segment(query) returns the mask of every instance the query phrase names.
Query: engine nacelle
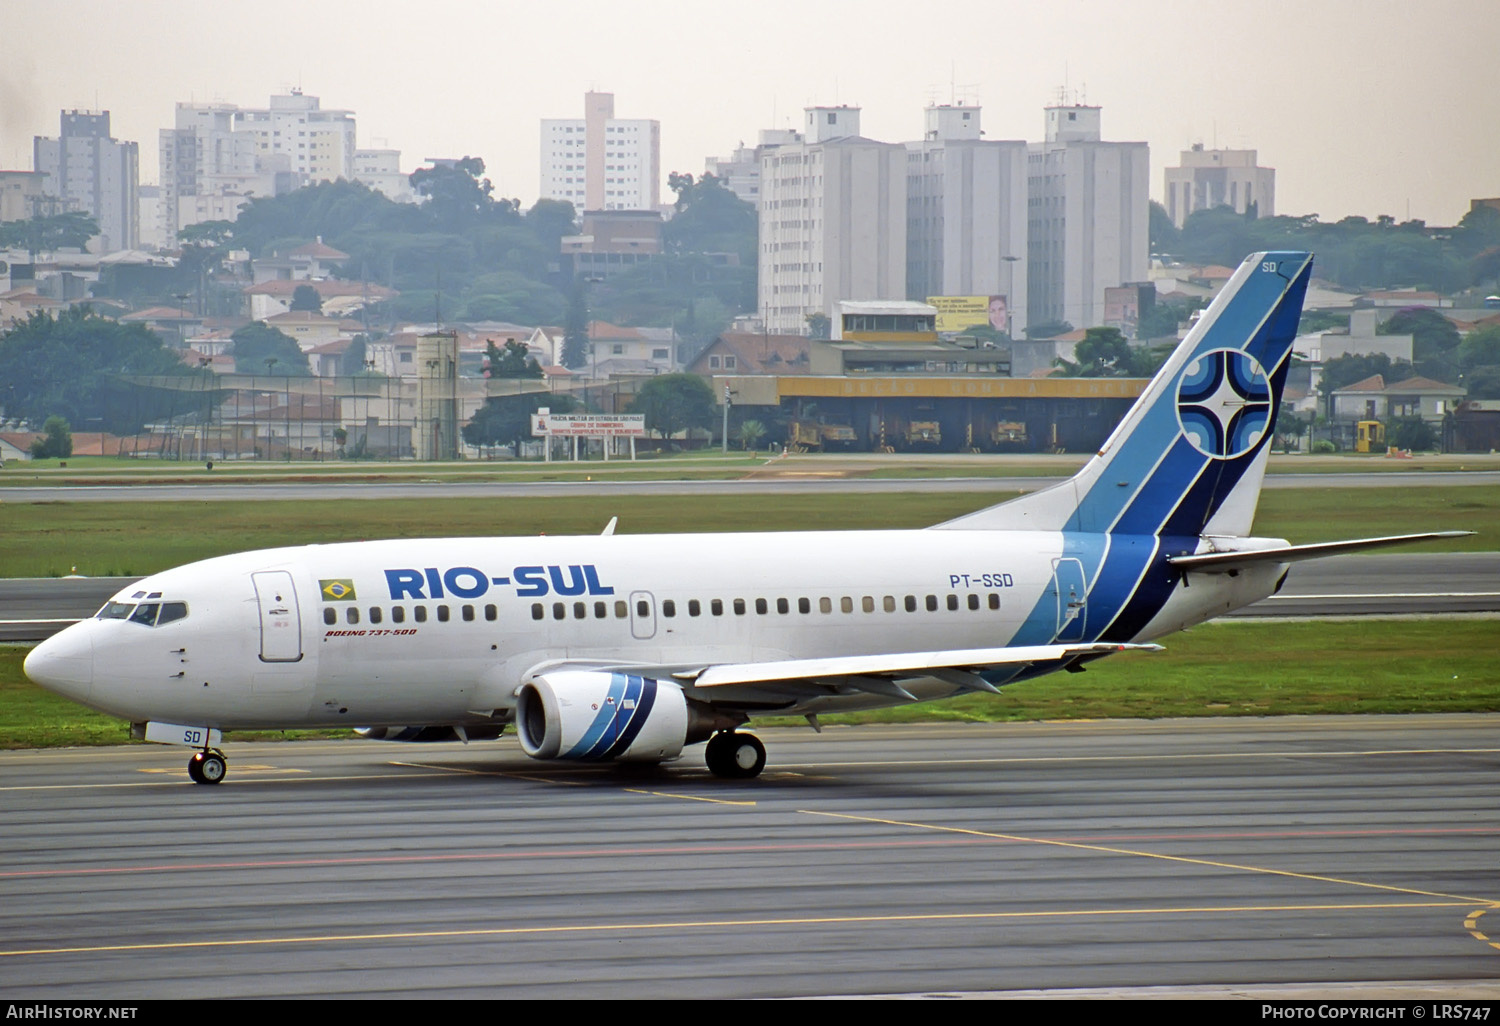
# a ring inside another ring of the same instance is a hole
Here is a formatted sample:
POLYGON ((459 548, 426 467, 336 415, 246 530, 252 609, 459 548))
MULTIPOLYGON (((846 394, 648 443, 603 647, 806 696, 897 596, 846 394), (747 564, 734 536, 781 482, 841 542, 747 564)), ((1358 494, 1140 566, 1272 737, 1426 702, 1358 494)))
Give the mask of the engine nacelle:
POLYGON ((672 682, 621 673, 597 671, 561 671, 540 675, 522 686, 518 693, 515 718, 522 749, 533 758, 602 761, 661 761, 676 757, 688 742, 698 720, 707 719, 692 711, 681 687, 672 682))
POLYGON ((419 743, 434 742, 495 740, 503 733, 503 725, 451 726, 447 725, 425 726, 362 727, 354 729, 358 735, 367 739, 400 742, 415 742, 419 743))

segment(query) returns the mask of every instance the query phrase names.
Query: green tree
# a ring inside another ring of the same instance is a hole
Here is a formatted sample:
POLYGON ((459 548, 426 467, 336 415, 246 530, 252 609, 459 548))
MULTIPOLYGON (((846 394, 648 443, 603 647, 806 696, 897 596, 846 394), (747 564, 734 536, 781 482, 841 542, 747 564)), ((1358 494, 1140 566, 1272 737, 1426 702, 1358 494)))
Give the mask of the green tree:
POLYGON ((738 437, 743 450, 750 451, 756 449, 760 440, 765 437, 767 430, 765 426, 760 420, 748 419, 740 423, 738 437))
POLYGON ((289 307, 293 311, 303 311, 321 313, 322 309, 322 299, 316 288, 307 284, 300 284, 294 291, 289 307))
POLYGON ((498 216, 502 219, 520 221, 513 201, 496 201, 493 197, 493 186, 489 179, 483 177, 485 166, 482 158, 466 156, 452 164, 420 169, 408 177, 414 192, 428 200, 429 212, 434 220, 446 230, 458 230, 477 219, 498 216))
POLYGON ((711 387, 700 377, 686 372, 653 377, 644 385, 631 403, 631 412, 644 414, 647 428, 658 432, 664 438, 670 438, 678 432, 694 427, 710 427, 714 422, 717 410, 711 387))
POLYGON ((1474 367, 1465 377, 1465 383, 1468 399, 1500 399, 1500 365, 1474 367))
POLYGON ((127 326, 94 314, 86 307, 75 307, 59 314, 35 313, 0 336, 0 398, 8 416, 35 425, 55 414, 74 424, 99 424, 104 432, 135 433, 146 420, 171 415, 173 395, 147 392, 125 380, 126 375, 173 375, 189 373, 175 354, 166 348, 161 338, 141 325, 127 326))
POLYGON ((1061 359, 1055 361, 1066 377, 1121 377, 1134 375, 1133 354, 1129 342, 1118 329, 1110 327, 1094 327, 1086 330, 1084 339, 1079 341, 1075 348, 1076 361, 1061 359))
POLYGON ((564 326, 564 340, 561 355, 563 366, 570 370, 578 370, 588 366, 590 353, 586 292, 587 282, 580 278, 574 281, 568 304, 564 326))
POLYGON ((806 334, 809 339, 819 341, 829 340, 831 336, 831 319, 827 314, 817 311, 806 315, 804 319, 806 326, 806 334))
POLYGON ((1480 366, 1493 366, 1500 365, 1500 325, 1487 325, 1471 331, 1460 343, 1456 356, 1458 365, 1463 372, 1467 373, 1480 366))
POLYGON ((1149 229, 1150 251, 1157 254, 1168 254, 1176 252, 1181 242, 1181 234, 1163 205, 1153 200, 1149 207, 1149 229))
POLYGON ((695 182, 692 175, 672 173, 669 177, 669 186, 677 193, 674 215, 663 228, 663 240, 670 251, 698 253, 734 253, 747 265, 755 263, 758 226, 758 216, 754 206, 740 199, 715 176, 707 173, 695 182))
POLYGON ((65 458, 72 455, 73 445, 70 428, 66 419, 58 416, 50 416, 45 422, 43 429, 46 437, 35 440, 30 447, 30 453, 36 459, 56 458, 65 458))
POLYGON ((1410 451, 1430 451, 1437 448, 1438 443, 1436 434, 1430 425, 1420 417, 1406 417, 1397 420, 1390 424, 1387 433, 1387 441, 1391 446, 1410 451))
POLYGON ((1438 311, 1430 308, 1416 307, 1400 310, 1377 328, 1377 335, 1413 335, 1413 364, 1418 374, 1447 382, 1456 381, 1458 376, 1457 352, 1461 339, 1456 327, 1438 311))
POLYGON ((486 376, 491 379, 504 378, 518 379, 516 378, 537 379, 543 377, 543 371, 536 361, 530 357, 527 346, 523 343, 513 340, 507 340, 502 350, 493 340, 486 340, 486 376))
POLYGON ((531 415, 541 408, 547 408, 556 413, 571 413, 578 407, 572 396, 538 392, 489 397, 462 430, 463 441, 472 446, 483 448, 511 445, 519 458, 521 443, 531 439, 531 415))
POLYGON ((0 223, 0 248, 25 248, 32 256, 61 248, 84 249, 89 240, 100 233, 97 221, 85 212, 71 211, 59 214, 36 217, 24 220, 0 223))
POLYGON ((262 322, 253 322, 237 330, 231 335, 236 371, 242 374, 267 374, 267 360, 274 360, 274 373, 278 375, 307 376, 311 374, 309 362, 292 337, 262 322))
POLYGON ((578 226, 575 208, 570 201, 541 198, 523 216, 522 221, 539 242, 543 252, 550 256, 560 253, 560 241, 563 236, 577 234, 578 226))
POLYGON ((1181 322, 1185 319, 1184 308, 1176 304, 1156 303, 1150 309, 1140 316, 1137 326, 1137 338, 1142 340, 1175 337, 1181 322))

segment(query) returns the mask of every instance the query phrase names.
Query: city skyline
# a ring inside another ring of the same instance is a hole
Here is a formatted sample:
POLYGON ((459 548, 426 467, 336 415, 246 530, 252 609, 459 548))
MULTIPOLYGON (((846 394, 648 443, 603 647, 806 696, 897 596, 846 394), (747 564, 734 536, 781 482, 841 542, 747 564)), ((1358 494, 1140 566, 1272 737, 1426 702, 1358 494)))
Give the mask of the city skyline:
POLYGON ((176 103, 220 100, 252 107, 294 87, 356 115, 359 146, 400 148, 407 173, 431 157, 480 156, 498 194, 531 204, 538 195, 538 125, 543 118, 573 118, 587 89, 614 93, 619 117, 660 121, 662 170, 701 174, 707 157, 724 157, 765 128, 798 127, 805 105, 860 105, 865 136, 889 143, 921 138, 923 109, 932 102, 966 101, 983 107, 987 139, 1041 140, 1044 109, 1067 87, 1070 99, 1102 107, 1105 140, 1149 142, 1151 196, 1161 200, 1163 171, 1191 146, 1256 149, 1262 165, 1277 169, 1277 213, 1337 218, 1386 214, 1452 225, 1468 211, 1469 199, 1500 194, 1500 146, 1493 128, 1500 103, 1500 71, 1489 56, 1500 27, 1500 6, 1485 0, 1437 0, 1416 20, 1392 3, 1348 0, 1119 3, 1073 0, 1049 7, 951 0, 918 23, 832 0, 771 0, 730 19, 722 9, 575 0, 565 17, 432 0, 415 21, 408 5, 328 0, 306 7, 278 0, 235 10, 246 24, 227 24, 221 9, 172 0, 144 7, 83 0, 9 0, 0 11, 0 168, 30 170, 34 136, 56 136, 62 109, 109 110, 115 138, 141 144, 140 181, 158 184, 156 135, 172 125, 176 103))

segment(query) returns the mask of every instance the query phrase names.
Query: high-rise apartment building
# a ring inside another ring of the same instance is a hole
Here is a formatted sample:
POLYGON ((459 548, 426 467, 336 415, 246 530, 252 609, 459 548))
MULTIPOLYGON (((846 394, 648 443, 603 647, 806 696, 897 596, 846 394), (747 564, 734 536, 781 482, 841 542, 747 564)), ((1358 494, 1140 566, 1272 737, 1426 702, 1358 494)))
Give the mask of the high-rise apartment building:
POLYGON ((58 198, 65 209, 85 212, 97 221, 101 233, 89 245, 104 253, 136 248, 139 244, 138 145, 134 142, 120 142, 110 137, 110 113, 63 110, 60 115, 60 137, 55 139, 34 137, 34 170, 47 176, 46 192, 58 198))
POLYGON ((1165 207, 1177 228, 1183 227, 1189 215, 1195 211, 1225 205, 1244 215, 1253 206, 1258 217, 1270 217, 1275 215, 1275 169, 1258 167, 1258 155, 1256 150, 1205 149, 1201 144, 1196 144, 1188 151, 1181 151, 1180 166, 1164 169, 1165 207))
POLYGON ((414 199, 408 176, 400 171, 400 150, 384 148, 356 149, 354 161, 353 176, 355 180, 366 185, 390 199, 399 202, 412 202, 414 199))
POLYGON ((1028 200, 1027 145, 1024 141, 983 140, 980 107, 963 105, 936 105, 926 108, 923 140, 907 143, 907 244, 906 299, 922 301, 935 296, 1002 296, 1011 333, 1019 332, 1028 322, 1026 249, 1028 200))
POLYGON ((1147 278, 1149 254, 1149 150, 1147 142, 1102 142, 1100 108, 1076 104, 1047 107, 1045 141, 1029 146, 1028 324, 1065 320, 1077 329, 1101 325, 1105 319, 1104 289, 1147 278))
POLYGON ((588 91, 585 95, 585 116, 581 119, 542 119, 540 133, 540 197, 570 201, 580 213, 585 210, 657 210, 661 204, 660 124, 654 120, 614 118, 614 94, 588 91))
POLYGON ((779 146, 764 155, 761 172, 759 226, 759 307, 768 333, 804 334, 809 314, 819 313, 832 318, 840 300, 900 300, 906 296, 906 150, 902 145, 882 143, 859 136, 859 107, 807 107, 802 141, 779 146))
POLYGON ((280 169, 273 157, 285 157, 286 168, 301 179, 300 185, 354 178, 355 122, 352 111, 321 109, 319 98, 294 89, 289 95, 271 96, 269 107, 264 109, 239 109, 235 116, 235 130, 253 136, 262 168, 280 169))
MULTIPOLYGON (((231 103, 177 103, 174 128, 160 131, 160 197, 158 206, 163 236, 173 241, 182 228, 207 220, 234 220, 240 209, 255 197, 279 195, 311 183, 358 178, 360 168, 373 162, 384 172, 399 161, 399 151, 355 151, 356 124, 351 111, 321 109, 319 98, 293 90, 289 95, 271 97, 267 108, 243 108, 231 103), (377 155, 357 162, 357 152, 377 155)), ((375 188, 393 187, 383 175, 375 188)))
POLYGON ((757 146, 751 147, 740 145, 729 159, 708 158, 705 163, 705 173, 716 177, 739 198, 758 208, 760 201, 760 178, 762 161, 767 153, 783 145, 799 143, 803 140, 801 133, 788 129, 760 130, 757 146))
POLYGON ((159 132, 160 190, 157 207, 161 234, 171 246, 182 228, 208 220, 234 220, 240 207, 252 197, 275 195, 275 175, 268 170, 262 171, 255 136, 235 130, 240 108, 228 103, 176 104, 175 126, 159 132))

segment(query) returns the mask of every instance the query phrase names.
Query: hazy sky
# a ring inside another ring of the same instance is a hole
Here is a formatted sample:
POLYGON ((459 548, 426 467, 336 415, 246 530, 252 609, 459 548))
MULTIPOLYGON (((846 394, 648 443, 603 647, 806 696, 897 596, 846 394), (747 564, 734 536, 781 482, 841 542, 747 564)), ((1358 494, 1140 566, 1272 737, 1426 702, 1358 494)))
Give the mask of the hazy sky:
POLYGON ((294 86, 358 117, 358 145, 398 147, 407 172, 431 156, 481 156, 499 193, 531 204, 538 188, 539 118, 582 116, 582 93, 591 88, 615 93, 617 117, 660 120, 664 171, 702 172, 705 156, 724 155, 768 127, 798 127, 806 105, 845 103, 863 107, 863 135, 893 143, 921 137, 923 106, 956 98, 981 104, 987 138, 1040 140, 1044 107, 1066 86, 1103 111, 1104 138, 1150 142, 1153 196, 1160 199, 1162 174, 1190 144, 1258 149, 1261 164, 1277 169, 1277 213, 1417 217, 1434 224, 1454 224, 1474 197, 1500 196, 1500 0, 1106 0, 881 2, 833 0, 580 0, 551 4, 497 0, 255 0, 230 5, 196 0, 0 0, 0 169, 31 169, 33 135, 56 136, 60 108, 108 109, 115 137, 140 143, 142 183, 157 182, 158 129, 172 126, 175 102, 221 100, 256 107, 294 86))

